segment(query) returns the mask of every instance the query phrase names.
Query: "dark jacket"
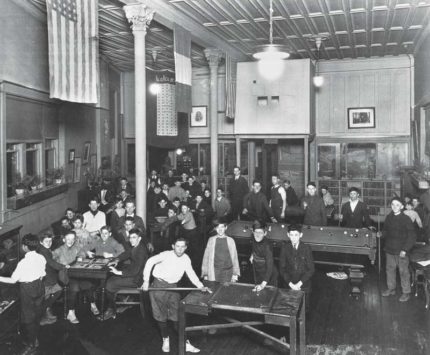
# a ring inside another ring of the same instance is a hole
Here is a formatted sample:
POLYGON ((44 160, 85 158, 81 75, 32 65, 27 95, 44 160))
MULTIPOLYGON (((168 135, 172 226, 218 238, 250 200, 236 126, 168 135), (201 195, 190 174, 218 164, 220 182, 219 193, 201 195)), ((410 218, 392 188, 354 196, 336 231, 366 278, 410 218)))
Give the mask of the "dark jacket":
POLYGON ((148 254, 146 246, 142 243, 142 239, 141 242, 136 246, 124 251, 123 253, 118 256, 118 260, 121 262, 126 260, 130 260, 130 264, 125 265, 125 266, 122 270, 122 277, 129 277, 133 278, 134 282, 141 285, 143 281, 143 270, 147 260, 148 260, 148 254))
MULTIPOLYGON (((141 230, 143 234, 146 234, 145 223, 144 225, 143 219, 135 214, 134 214, 133 218, 134 218, 135 227, 141 230)), ((118 226, 118 230, 122 228, 123 228, 127 215, 124 215, 118 219, 117 226, 118 226)))
POLYGON ((416 234, 414 226, 410 218, 406 215, 402 213, 396 215, 392 212, 388 214, 385 220, 382 235, 385 239, 385 251, 389 254, 395 255, 399 255, 401 251, 409 252, 415 244, 416 238, 416 234))
POLYGON ((248 212, 247 216, 250 220, 254 220, 265 221, 270 217, 274 217, 273 212, 268 203, 266 196, 260 191, 256 193, 252 191, 247 194, 244 198, 243 203, 243 208, 246 208, 248 212))
POLYGON ((41 243, 38 247, 37 252, 43 256, 46 260, 46 268, 45 285, 47 286, 51 286, 55 285, 58 281, 58 271, 65 269, 64 265, 59 263, 53 259, 52 251, 51 250, 44 247, 41 243))
POLYGON ((236 181, 234 177, 230 183, 228 191, 229 191, 229 198, 232 204, 232 206, 234 206, 238 205, 241 209, 245 195, 249 193, 249 188, 247 180, 244 177, 240 176, 239 177, 236 181))
MULTIPOLYGON (((129 242, 129 238, 126 230, 124 226, 117 231, 117 232, 113 234, 114 239, 116 239, 119 243, 123 245, 124 249, 127 250, 131 248, 131 244, 129 242)), ((147 233, 143 233, 141 243, 142 243, 146 246, 150 243, 150 239, 148 238, 147 233)))
POLYGON ((305 213, 304 217, 303 224, 308 225, 319 226, 323 226, 327 225, 327 216, 325 206, 323 199, 316 195, 314 196, 307 196, 302 199, 302 208, 305 201, 307 205, 306 209, 304 209, 305 213))
POLYGON ((260 242, 258 242, 253 239, 252 244, 253 268, 255 272, 255 278, 254 282, 257 284, 261 283, 262 281, 266 281, 269 285, 277 286, 278 272, 274 263, 272 247, 269 241, 265 238, 260 242))
POLYGON ((290 185, 286 190, 287 200, 287 205, 290 206, 296 206, 299 204, 299 200, 295 191, 290 185))
POLYGON ((350 200, 342 205, 341 209, 341 213, 343 217, 341 225, 348 228, 360 228, 372 226, 372 222, 369 216, 369 210, 366 204, 359 200, 353 212, 351 209, 350 200))
POLYGON ((290 241, 282 243, 280 254, 280 260, 279 262, 281 275, 286 288, 290 282, 295 283, 302 281, 303 284, 301 289, 305 291, 309 291, 311 286, 311 278, 315 271, 311 248, 307 245, 301 242, 300 242, 297 251, 290 241))

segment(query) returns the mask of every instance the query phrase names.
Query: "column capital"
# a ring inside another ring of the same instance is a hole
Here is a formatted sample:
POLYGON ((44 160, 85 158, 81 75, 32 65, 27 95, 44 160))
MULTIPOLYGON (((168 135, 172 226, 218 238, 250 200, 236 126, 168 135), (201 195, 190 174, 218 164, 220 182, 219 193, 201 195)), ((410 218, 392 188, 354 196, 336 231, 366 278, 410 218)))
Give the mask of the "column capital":
POLYGON ((204 48, 204 53, 209 63, 209 66, 212 67, 217 67, 221 59, 224 55, 224 54, 220 49, 214 48, 206 48, 205 50, 204 48))
POLYGON ((134 34, 135 31, 142 31, 146 34, 147 29, 151 22, 156 12, 144 4, 140 4, 135 4, 125 5, 123 8, 127 19, 130 24, 134 34))

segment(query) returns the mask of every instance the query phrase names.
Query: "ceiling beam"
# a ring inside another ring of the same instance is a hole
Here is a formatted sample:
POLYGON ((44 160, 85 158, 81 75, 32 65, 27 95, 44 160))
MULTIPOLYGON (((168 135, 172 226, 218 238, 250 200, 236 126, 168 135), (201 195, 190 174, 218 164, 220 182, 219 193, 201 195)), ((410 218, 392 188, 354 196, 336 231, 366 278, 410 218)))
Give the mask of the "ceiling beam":
POLYGON ((239 61, 243 61, 248 60, 248 57, 225 41, 216 35, 207 30, 204 26, 196 21, 191 19, 178 11, 169 3, 165 0, 119 0, 125 4, 133 4, 140 3, 145 4, 152 9, 155 10, 154 20, 171 29, 173 29, 173 24, 175 23, 181 26, 190 32, 193 42, 194 42, 205 48, 210 47, 215 47, 224 51, 230 55, 233 58, 239 61))

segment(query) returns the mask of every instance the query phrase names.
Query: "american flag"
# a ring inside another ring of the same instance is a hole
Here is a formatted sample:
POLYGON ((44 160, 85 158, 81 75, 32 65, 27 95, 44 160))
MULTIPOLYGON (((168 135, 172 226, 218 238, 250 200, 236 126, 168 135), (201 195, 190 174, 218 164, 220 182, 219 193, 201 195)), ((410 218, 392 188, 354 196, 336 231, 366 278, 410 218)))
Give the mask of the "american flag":
POLYGON ((190 113, 192 108, 191 97, 192 74, 191 53, 191 36, 190 32, 186 30, 178 24, 174 24, 173 28, 174 34, 174 49, 175 69, 176 91, 176 111, 190 113))
POLYGON ((98 42, 97 38, 98 30, 98 0, 47 0, 48 33, 49 45, 50 97, 68 101, 84 103, 97 103, 98 95, 98 42))

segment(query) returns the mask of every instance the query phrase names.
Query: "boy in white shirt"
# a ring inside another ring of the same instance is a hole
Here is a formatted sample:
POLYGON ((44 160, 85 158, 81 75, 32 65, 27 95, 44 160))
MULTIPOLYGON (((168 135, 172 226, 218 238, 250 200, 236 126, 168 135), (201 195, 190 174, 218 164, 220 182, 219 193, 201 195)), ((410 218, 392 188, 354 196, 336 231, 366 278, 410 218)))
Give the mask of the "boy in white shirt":
MULTIPOLYGON (((149 280, 153 269, 152 275, 155 276, 151 286, 153 288, 168 288, 177 287, 177 283, 182 277, 185 272, 191 282, 197 287, 206 292, 212 292, 200 282, 200 281, 192 267, 190 258, 185 253, 187 246, 187 241, 183 238, 178 238, 172 246, 172 250, 163 252, 148 259, 143 272, 143 277, 144 281, 142 287, 143 291, 147 291, 149 287, 149 280)), ((173 291, 151 291, 149 296, 151 301, 153 316, 159 327, 163 339, 162 352, 170 352, 169 336, 167 325, 167 320, 170 319, 173 323, 176 332, 178 328, 178 313, 180 297, 180 293, 173 291)), ((187 340, 186 345, 186 351, 196 353, 201 351, 196 348, 187 340)))
POLYGON ((20 289, 21 320, 24 325, 28 342, 25 352, 31 352, 38 347, 37 335, 44 308, 44 302, 45 288, 43 280, 46 274, 46 261, 44 257, 36 252, 36 250, 39 244, 39 240, 37 236, 32 234, 28 234, 23 237, 22 244, 22 250, 26 253, 24 258, 19 261, 16 268, 10 277, 0 277, 0 282, 12 284, 19 282, 20 289))

